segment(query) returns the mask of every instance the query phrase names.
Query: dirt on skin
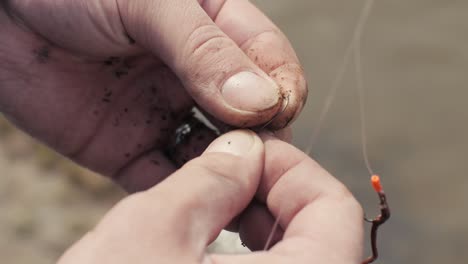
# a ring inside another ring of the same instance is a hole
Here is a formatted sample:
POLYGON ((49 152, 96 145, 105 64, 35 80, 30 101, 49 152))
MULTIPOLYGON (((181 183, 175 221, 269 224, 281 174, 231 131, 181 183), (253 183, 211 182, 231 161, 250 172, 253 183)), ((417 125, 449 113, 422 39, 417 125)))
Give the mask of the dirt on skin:
MULTIPOLYGON (((467 1, 447 0, 378 0, 364 32, 362 55, 366 101, 366 113, 369 154, 373 169, 381 175, 393 214, 391 219, 381 230, 379 240, 381 252, 379 263, 459 263, 468 260, 468 193, 468 162, 466 155, 468 148, 468 111, 466 106, 468 75, 467 1)), ((124 195, 120 190, 105 180, 75 166, 33 143, 28 137, 5 126, 3 120, 0 127, 0 255, 3 263, 52 263, 71 244, 91 228, 114 203, 124 195)), ((310 89, 308 103, 298 121, 294 124, 296 145, 305 150, 315 125, 326 95, 352 33, 363 1, 313 0, 277 1, 258 0, 254 2, 273 19, 291 40, 306 71, 310 89)), ((359 114, 354 79, 350 68, 311 155, 348 186, 362 203, 369 216, 377 212, 377 199, 371 188, 361 153, 359 114)), ((223 251, 241 248, 239 241, 225 234, 222 244, 218 242, 214 248, 223 251)))

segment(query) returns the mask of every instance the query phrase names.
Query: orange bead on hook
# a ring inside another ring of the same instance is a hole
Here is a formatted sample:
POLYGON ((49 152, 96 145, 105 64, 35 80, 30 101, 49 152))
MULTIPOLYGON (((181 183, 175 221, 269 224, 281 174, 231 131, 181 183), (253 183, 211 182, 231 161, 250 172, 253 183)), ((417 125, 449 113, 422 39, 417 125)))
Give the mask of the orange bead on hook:
POLYGON ((383 189, 380 181, 380 177, 377 175, 375 174, 371 176, 371 182, 374 189, 377 193, 379 193, 383 191, 383 189))

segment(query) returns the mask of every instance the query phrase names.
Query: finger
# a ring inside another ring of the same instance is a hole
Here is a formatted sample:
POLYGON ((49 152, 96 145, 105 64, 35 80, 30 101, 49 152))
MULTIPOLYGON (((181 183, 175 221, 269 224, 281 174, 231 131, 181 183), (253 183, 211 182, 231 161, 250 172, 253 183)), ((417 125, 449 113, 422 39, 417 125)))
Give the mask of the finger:
MULTIPOLYGON (((263 145, 259 137, 253 132, 246 130, 238 130, 222 135, 211 144, 200 158, 191 161, 170 179, 174 179, 174 186, 178 180, 194 190, 186 190, 187 200, 198 197, 197 202, 198 207, 194 213, 193 223, 187 223, 186 228, 190 229, 195 228, 199 232, 208 234, 208 242, 215 238, 224 227, 247 206, 255 193, 263 168, 263 145), (196 181, 193 180, 194 175, 198 175, 196 181), (204 222, 203 227, 197 225, 204 222)), ((196 242, 201 238, 195 237, 196 242)), ((203 234, 200 241, 204 241, 203 234)))
POLYGON ((79 263, 113 263, 126 263, 137 260, 151 260, 156 262, 173 263, 175 259, 193 262, 202 258, 205 248, 234 216, 244 209, 254 194, 262 172, 264 154, 262 140, 252 132, 244 130, 231 132, 219 138, 212 143, 202 156, 191 161, 162 183, 151 189, 128 197, 111 210, 100 223, 95 230, 80 241, 62 258, 62 263, 72 263, 80 256, 79 263))
POLYGON ((168 157, 158 150, 154 150, 142 155, 129 163, 116 174, 112 176, 112 180, 119 184, 123 189, 129 193, 134 193, 146 190, 161 182, 177 169, 173 162, 167 158, 168 157))
POLYGON ((288 97, 289 102, 285 110, 283 111, 271 122, 270 127, 275 128, 282 128, 296 118, 302 109, 307 98, 307 86, 303 70, 293 48, 283 33, 260 11, 251 3, 245 0, 236 1, 216 0, 205 0, 203 3, 204 9, 215 19, 215 23, 232 39, 234 40, 249 57, 253 61, 264 71, 278 83, 281 88, 284 95, 288 97))
POLYGON ((270 210, 275 217, 280 217, 279 224, 285 231, 283 240, 278 243, 268 253, 262 253, 245 256, 224 256, 214 255, 209 257, 215 263, 266 263, 270 261, 274 263, 319 263, 360 263, 362 251, 362 235, 363 231, 362 222, 362 209, 346 188, 312 160, 294 147, 272 137, 264 136, 266 153, 264 175, 257 195, 258 199, 266 201, 270 210))
POLYGON ((281 107, 282 99, 278 85, 247 56, 212 20, 196 1, 174 0, 153 1, 147 0, 137 1, 120 1, 120 11, 125 27, 131 36, 140 44, 157 54, 171 67, 200 106, 217 118, 229 124, 244 127, 257 125, 269 121, 281 107))

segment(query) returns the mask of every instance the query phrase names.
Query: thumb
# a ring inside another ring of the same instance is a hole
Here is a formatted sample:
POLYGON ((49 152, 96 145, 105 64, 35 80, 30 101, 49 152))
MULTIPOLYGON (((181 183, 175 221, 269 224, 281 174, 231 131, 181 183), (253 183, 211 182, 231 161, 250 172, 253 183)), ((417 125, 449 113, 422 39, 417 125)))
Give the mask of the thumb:
POLYGON ((109 212, 93 231, 85 236, 62 256, 60 264, 83 263, 144 263, 148 260, 158 263, 183 263, 194 263, 203 257, 206 247, 233 218, 246 208, 256 191, 263 171, 264 146, 260 138, 253 132, 246 130, 238 130, 227 133, 215 140, 200 157, 192 160, 160 184, 146 191, 131 195, 124 199, 109 212))
POLYGON ((244 127, 258 125, 269 121, 281 108, 282 99, 279 86, 264 72, 219 28, 202 8, 197 1, 175 0, 140 0, 138 1, 120 1, 120 12, 125 27, 129 34, 138 43, 159 56, 177 75, 196 102, 206 111, 218 119, 232 125, 244 127))

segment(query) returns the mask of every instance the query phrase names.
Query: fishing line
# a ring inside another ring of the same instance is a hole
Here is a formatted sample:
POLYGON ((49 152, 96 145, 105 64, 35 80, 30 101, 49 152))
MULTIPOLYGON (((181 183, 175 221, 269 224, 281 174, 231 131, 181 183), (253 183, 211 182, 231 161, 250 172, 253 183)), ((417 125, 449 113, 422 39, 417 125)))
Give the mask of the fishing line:
MULTIPOLYGON (((362 153, 365 165, 371 177, 371 182, 379 198, 380 204, 380 214, 373 219, 364 219, 372 224, 371 231, 371 243, 372 255, 365 259, 361 264, 368 264, 373 262, 378 258, 377 241, 377 232, 379 227, 389 219, 390 215, 390 211, 385 194, 380 181, 380 177, 374 174, 368 157, 365 112, 365 105, 364 86, 362 74, 361 43, 363 30, 367 22, 373 7, 374 0, 366 0, 362 9, 351 40, 345 51, 345 53, 338 69, 336 76, 333 80, 320 115, 316 126, 312 134, 310 142, 305 151, 306 154, 310 155, 311 150, 317 139, 324 121, 336 96, 336 93, 341 84, 350 60, 354 59, 355 74, 359 105, 361 140, 362 153)), ((265 245, 264 250, 268 249, 272 241, 272 239, 278 227, 282 211, 281 207, 265 245)))
POLYGON ((334 79, 333 80, 327 96, 323 107, 318 119, 315 129, 313 130, 311 138, 305 150, 306 154, 310 155, 311 151, 317 140, 325 119, 336 96, 336 93, 341 84, 349 62, 352 57, 354 48, 356 44, 361 38, 364 27, 367 22, 373 6, 374 0, 366 0, 362 9, 360 13, 359 18, 354 30, 352 38, 345 51, 344 55, 334 79))

